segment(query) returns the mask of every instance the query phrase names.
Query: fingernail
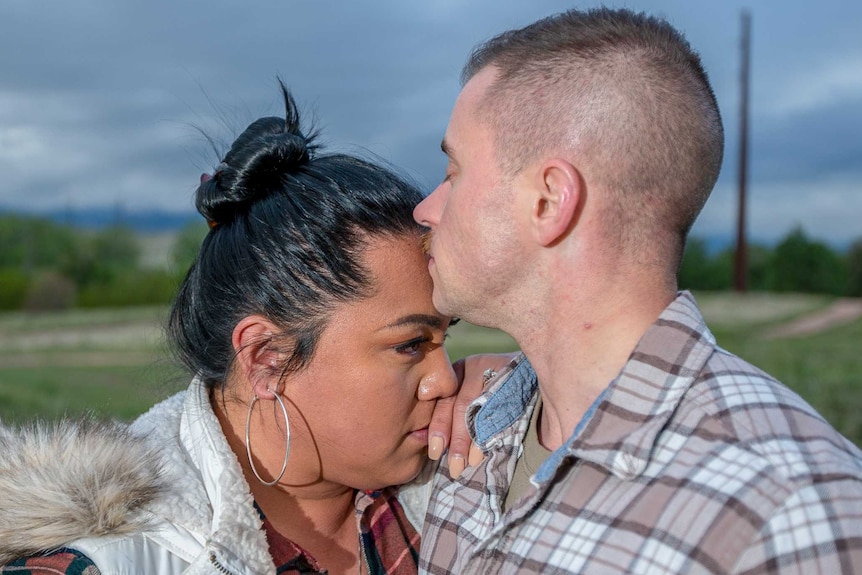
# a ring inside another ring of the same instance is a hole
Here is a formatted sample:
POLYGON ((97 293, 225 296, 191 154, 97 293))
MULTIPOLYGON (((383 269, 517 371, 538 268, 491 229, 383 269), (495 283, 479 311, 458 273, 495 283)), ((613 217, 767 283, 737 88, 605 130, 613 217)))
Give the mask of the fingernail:
POLYGON ((444 438, 440 435, 434 435, 429 439, 428 450, 428 455, 429 459, 434 460, 439 460, 442 454, 444 447, 444 438))
POLYGON ((455 455, 452 455, 449 460, 449 465, 450 477, 453 479, 457 479, 461 475, 465 468, 465 461, 463 456, 459 454, 455 455))
POLYGON ((468 458, 468 464, 471 466, 475 466, 482 462, 484 455, 480 447, 474 443, 470 447, 468 458))

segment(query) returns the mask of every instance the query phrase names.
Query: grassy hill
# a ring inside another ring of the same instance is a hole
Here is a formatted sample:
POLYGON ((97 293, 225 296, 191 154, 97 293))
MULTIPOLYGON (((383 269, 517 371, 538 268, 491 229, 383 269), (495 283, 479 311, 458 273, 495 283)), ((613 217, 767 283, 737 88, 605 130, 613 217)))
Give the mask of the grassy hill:
MULTIPOLYGON (((21 313, 0 314, 0 419, 7 423, 27 420, 35 416, 52 418, 91 411, 104 416, 129 420, 163 397, 187 386, 188 376, 171 361, 160 331, 166 311, 162 306, 116 310, 81 310, 37 315, 21 313)), ((843 433, 862 446, 862 354, 858 353, 862 342, 862 319, 803 337, 777 339, 764 336, 775 326, 826 306, 833 300, 823 296, 756 294, 741 296, 730 293, 704 293, 696 295, 720 345, 771 373, 803 396, 843 433)), ((453 360, 473 353, 516 350, 517 345, 506 334, 462 323, 451 329, 447 347, 453 360)))

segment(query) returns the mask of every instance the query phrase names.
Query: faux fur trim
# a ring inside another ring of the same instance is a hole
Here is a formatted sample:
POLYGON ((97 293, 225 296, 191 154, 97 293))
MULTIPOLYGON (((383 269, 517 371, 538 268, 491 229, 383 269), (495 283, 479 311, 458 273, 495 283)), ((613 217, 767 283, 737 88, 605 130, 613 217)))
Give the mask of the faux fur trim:
POLYGON ((58 548, 84 537, 127 534, 143 529, 147 523, 141 507, 154 499, 165 487, 162 478, 162 465, 159 454, 148 446, 144 438, 133 435, 126 425, 83 419, 76 421, 65 420, 54 423, 37 423, 17 429, 0 429, 0 564, 22 557, 58 548))

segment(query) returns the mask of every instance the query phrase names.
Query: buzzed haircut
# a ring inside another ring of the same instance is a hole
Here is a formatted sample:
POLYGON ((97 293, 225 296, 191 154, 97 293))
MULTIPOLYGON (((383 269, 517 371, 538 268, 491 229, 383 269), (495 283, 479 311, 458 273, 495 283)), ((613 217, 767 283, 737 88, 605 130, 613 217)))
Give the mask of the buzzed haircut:
POLYGON ((492 127, 500 169, 512 176, 531 162, 549 154, 564 153, 591 182, 597 182, 610 194, 604 208, 611 224, 608 234, 624 247, 643 246, 645 241, 655 240, 666 245, 678 262, 687 233, 704 205, 718 177, 723 154, 723 130, 718 105, 699 57, 682 35, 664 20, 633 11, 601 8, 587 11, 573 10, 546 18, 523 28, 502 33, 474 49, 461 74, 464 85, 476 74, 491 65, 497 73, 480 106, 480 119, 492 127))

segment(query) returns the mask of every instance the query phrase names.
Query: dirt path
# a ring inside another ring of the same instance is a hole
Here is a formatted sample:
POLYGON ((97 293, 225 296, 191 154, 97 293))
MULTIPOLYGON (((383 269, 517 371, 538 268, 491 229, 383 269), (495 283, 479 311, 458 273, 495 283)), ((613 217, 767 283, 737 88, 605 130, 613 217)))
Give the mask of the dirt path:
POLYGON ((824 330, 851 322, 862 317, 862 298, 844 298, 836 301, 827 308, 810 313, 791 321, 773 328, 764 333, 764 337, 768 339, 775 339, 802 336, 817 333, 824 330))

